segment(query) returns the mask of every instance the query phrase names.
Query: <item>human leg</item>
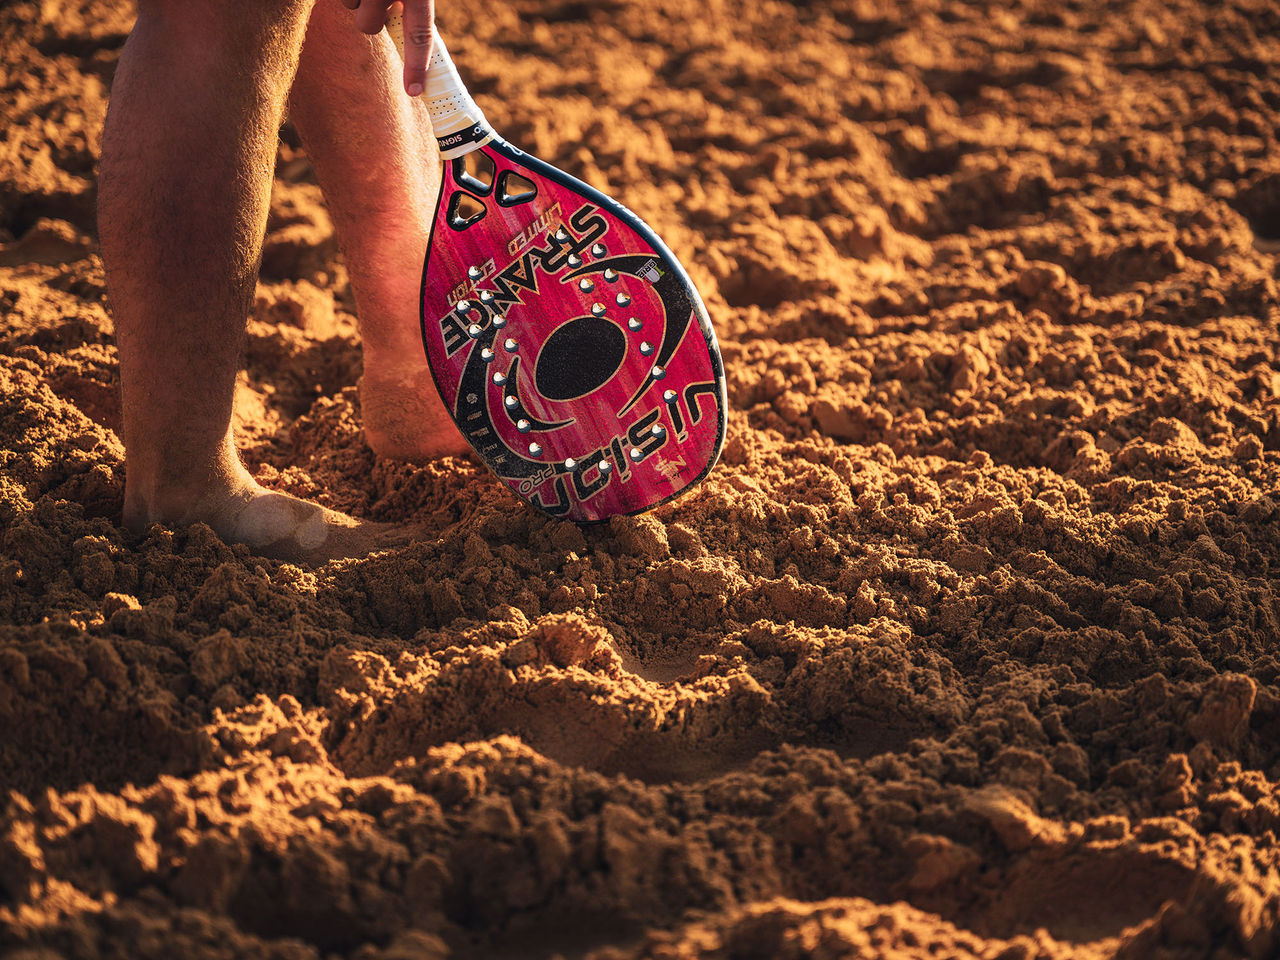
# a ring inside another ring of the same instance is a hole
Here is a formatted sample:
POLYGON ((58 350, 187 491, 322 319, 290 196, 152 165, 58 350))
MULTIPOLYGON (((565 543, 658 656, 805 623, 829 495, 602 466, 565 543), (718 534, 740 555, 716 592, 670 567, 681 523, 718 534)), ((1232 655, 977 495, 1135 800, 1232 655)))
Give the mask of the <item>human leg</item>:
POLYGON ((291 116, 315 170, 344 252, 360 322, 364 361, 361 396, 365 433, 370 446, 382 456, 419 461, 469 449, 441 403, 425 359, 418 318, 421 270, 440 182, 440 158, 424 105, 403 93, 400 62, 386 35, 366 36, 352 28, 350 12, 335 4, 319 3, 313 10, 290 100, 291 116))
POLYGON ((120 356, 126 465, 124 523, 138 531, 153 522, 207 522, 224 537, 269 554, 300 558, 366 553, 369 533, 351 518, 258 486, 240 462, 231 437, 232 402, 247 314, 253 295, 267 214, 278 129, 301 45, 312 0, 144 0, 115 76, 104 137, 99 190, 99 231, 120 356))

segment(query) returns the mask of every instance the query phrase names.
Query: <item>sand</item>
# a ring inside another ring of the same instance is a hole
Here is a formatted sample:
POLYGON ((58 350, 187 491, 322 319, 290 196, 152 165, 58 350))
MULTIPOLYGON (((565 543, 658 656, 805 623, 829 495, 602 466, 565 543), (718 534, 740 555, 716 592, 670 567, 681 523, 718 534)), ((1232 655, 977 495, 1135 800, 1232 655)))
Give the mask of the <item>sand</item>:
POLYGON ((648 515, 583 529, 537 516, 466 457, 412 467, 375 459, 361 438, 354 308, 330 223, 295 137, 284 129, 260 288, 250 322, 238 417, 242 454, 262 483, 374 520, 427 523, 434 538, 363 560, 306 568, 257 558, 201 527, 123 533, 117 357, 95 237, 94 176, 107 91, 132 15, 106 0, 43 0, 0 7, 0 943, 17 957, 536 958, 1266 958, 1280 949, 1280 295, 1280 17, 1271 3, 853 0, 786 3, 549 0, 439 5, 442 29, 489 118, 509 139, 615 193, 664 235, 700 287, 722 338, 732 410, 723 462, 692 495, 648 515))

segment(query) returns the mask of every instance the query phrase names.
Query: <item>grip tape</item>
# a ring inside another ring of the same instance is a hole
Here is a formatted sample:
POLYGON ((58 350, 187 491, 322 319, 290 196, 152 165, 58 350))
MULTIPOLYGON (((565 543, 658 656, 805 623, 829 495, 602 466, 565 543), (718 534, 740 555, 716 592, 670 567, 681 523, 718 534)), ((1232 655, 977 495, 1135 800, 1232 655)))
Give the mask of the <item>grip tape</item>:
MULTIPOLYGON (((425 100, 443 160, 451 160, 477 149, 493 137, 494 133, 479 107, 466 89, 439 33, 435 30, 423 93, 419 97, 425 100)), ((400 14, 395 13, 388 17, 387 29, 403 61, 404 55, 403 23, 400 14)))

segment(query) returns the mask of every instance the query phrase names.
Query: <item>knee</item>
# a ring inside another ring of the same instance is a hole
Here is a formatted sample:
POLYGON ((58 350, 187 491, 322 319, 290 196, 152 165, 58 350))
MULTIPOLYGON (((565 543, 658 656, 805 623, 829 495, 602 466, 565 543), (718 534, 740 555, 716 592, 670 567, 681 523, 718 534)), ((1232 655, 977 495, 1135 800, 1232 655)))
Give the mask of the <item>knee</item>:
POLYGON ((189 75, 196 74, 226 90, 229 97, 247 99, 265 96, 283 109, 283 101, 295 71, 313 0, 138 0, 138 17, 131 40, 154 50, 166 51, 162 61, 189 75))
POLYGON ((291 33, 290 27, 305 23, 314 0, 137 0, 138 21, 162 28, 177 39, 188 38, 205 44, 240 41, 244 44, 264 45, 286 37, 291 33))

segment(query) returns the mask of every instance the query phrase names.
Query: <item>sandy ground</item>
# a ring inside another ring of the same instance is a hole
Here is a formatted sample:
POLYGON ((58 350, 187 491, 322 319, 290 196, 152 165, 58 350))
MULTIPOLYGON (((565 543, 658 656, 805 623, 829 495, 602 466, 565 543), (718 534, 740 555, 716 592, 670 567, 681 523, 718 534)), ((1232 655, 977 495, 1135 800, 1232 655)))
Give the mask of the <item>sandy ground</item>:
POLYGON ((819 0, 812 3, 527 0, 439 6, 443 30, 490 119, 509 139, 616 193, 666 236, 701 288, 722 336, 732 410, 724 461, 694 495, 645 517, 584 530, 537 516, 465 458, 412 467, 377 461, 363 443, 355 384, 361 367, 350 293, 319 193, 287 127, 240 396, 240 446, 262 482, 367 518, 428 523, 438 538, 364 560, 311 569, 261 560, 199 528, 124 534, 116 352, 95 243, 94 176, 107 91, 131 17, 106 0, 7 2, 0 14, 0 942, 21 957, 534 958, 1273 957, 1280 948, 1280 296, 1280 16, 1272 3, 819 0))

